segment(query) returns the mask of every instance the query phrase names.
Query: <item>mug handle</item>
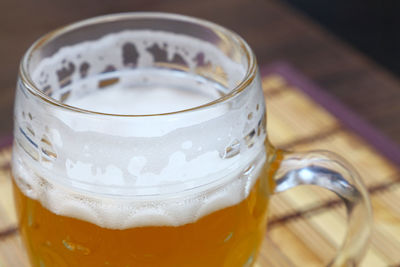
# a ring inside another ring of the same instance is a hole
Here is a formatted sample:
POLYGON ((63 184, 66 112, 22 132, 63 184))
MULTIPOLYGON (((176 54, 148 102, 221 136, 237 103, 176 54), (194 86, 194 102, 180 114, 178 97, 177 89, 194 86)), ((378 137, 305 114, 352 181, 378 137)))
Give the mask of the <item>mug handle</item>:
POLYGON ((316 185, 334 192, 344 201, 346 207, 348 224, 347 233, 344 241, 336 256, 328 265, 331 267, 355 266, 363 255, 368 243, 369 234, 371 230, 372 210, 367 191, 359 175, 349 163, 336 154, 328 151, 313 151, 302 153, 293 153, 277 149, 270 160, 278 167, 275 173, 275 193, 282 192, 299 185, 316 185))

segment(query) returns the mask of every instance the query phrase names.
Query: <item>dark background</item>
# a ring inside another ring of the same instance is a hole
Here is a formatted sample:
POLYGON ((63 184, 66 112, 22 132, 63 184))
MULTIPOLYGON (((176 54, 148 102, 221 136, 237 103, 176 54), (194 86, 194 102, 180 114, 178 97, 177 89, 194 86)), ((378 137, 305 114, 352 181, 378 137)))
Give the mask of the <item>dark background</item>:
POLYGON ((352 45, 391 71, 398 76, 400 76, 400 0, 335 0, 331 1, 319 0, 283 0, 292 6, 305 13, 313 19, 317 21, 336 35, 352 45))

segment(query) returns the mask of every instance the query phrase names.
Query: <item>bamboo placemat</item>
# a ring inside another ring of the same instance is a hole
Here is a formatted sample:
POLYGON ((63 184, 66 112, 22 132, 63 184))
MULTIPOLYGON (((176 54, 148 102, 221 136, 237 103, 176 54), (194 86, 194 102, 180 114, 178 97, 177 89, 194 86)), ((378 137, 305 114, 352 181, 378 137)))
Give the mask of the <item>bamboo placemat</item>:
MULTIPOLYGON (((362 267, 400 266, 400 204, 400 172, 398 167, 400 162, 400 151, 389 141, 351 112, 285 64, 276 64, 263 69, 263 86, 267 102, 268 118, 268 132, 271 140, 278 147, 300 151, 316 149, 326 149, 339 153, 351 162, 360 173, 370 192, 374 211, 374 227, 369 248, 361 264, 362 267)), ((297 188, 273 197, 271 203, 268 231, 255 267, 274 266, 322 266, 333 257, 345 235, 346 229, 346 217, 344 206, 336 196, 328 191, 309 186, 297 188)), ((6 139, 0 151, 0 267, 20 267, 29 266, 16 227, 16 220, 13 208, 10 174, 10 159, 11 155, 10 142, 6 139)))

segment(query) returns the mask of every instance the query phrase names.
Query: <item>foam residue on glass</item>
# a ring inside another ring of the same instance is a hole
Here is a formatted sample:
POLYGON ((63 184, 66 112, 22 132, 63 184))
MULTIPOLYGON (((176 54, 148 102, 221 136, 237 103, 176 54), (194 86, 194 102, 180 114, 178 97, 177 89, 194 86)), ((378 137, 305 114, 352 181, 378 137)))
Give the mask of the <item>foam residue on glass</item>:
MULTIPOLYGON (((126 117, 122 116, 104 116, 61 109, 33 97, 25 92, 23 87, 19 85, 15 113, 15 139, 13 172, 19 187, 27 196, 37 200, 54 213, 88 221, 107 228, 120 229, 132 227, 156 225, 180 225, 192 222, 216 210, 237 204, 247 196, 251 187, 255 182, 265 159, 264 147, 265 123, 262 90, 249 90, 227 102, 188 112, 159 116, 126 117)), ((108 35, 98 40, 65 47, 36 66, 33 81, 49 96, 68 105, 97 112, 124 115, 138 115, 167 113, 192 108, 214 101, 234 88, 245 75, 245 67, 231 59, 210 43, 186 36, 163 32, 139 31, 125 31, 108 35), (199 75, 208 72, 223 73, 224 79, 218 81, 199 75)), ((260 87, 259 80, 255 79, 249 86, 260 87)))

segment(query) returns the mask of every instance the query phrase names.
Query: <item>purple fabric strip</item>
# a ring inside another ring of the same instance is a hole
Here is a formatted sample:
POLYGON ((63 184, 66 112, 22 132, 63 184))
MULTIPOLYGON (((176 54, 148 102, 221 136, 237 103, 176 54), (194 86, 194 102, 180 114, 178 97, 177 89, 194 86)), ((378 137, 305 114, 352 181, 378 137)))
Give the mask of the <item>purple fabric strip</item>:
POLYGON ((392 162, 400 168, 400 148, 397 143, 396 143, 387 137, 381 132, 366 121, 334 97, 317 86, 289 64, 285 62, 278 62, 273 64, 269 64, 261 68, 261 73, 263 76, 271 73, 278 73, 287 79, 289 83, 308 95, 332 114, 341 121, 343 125, 355 132, 384 155, 392 162))

